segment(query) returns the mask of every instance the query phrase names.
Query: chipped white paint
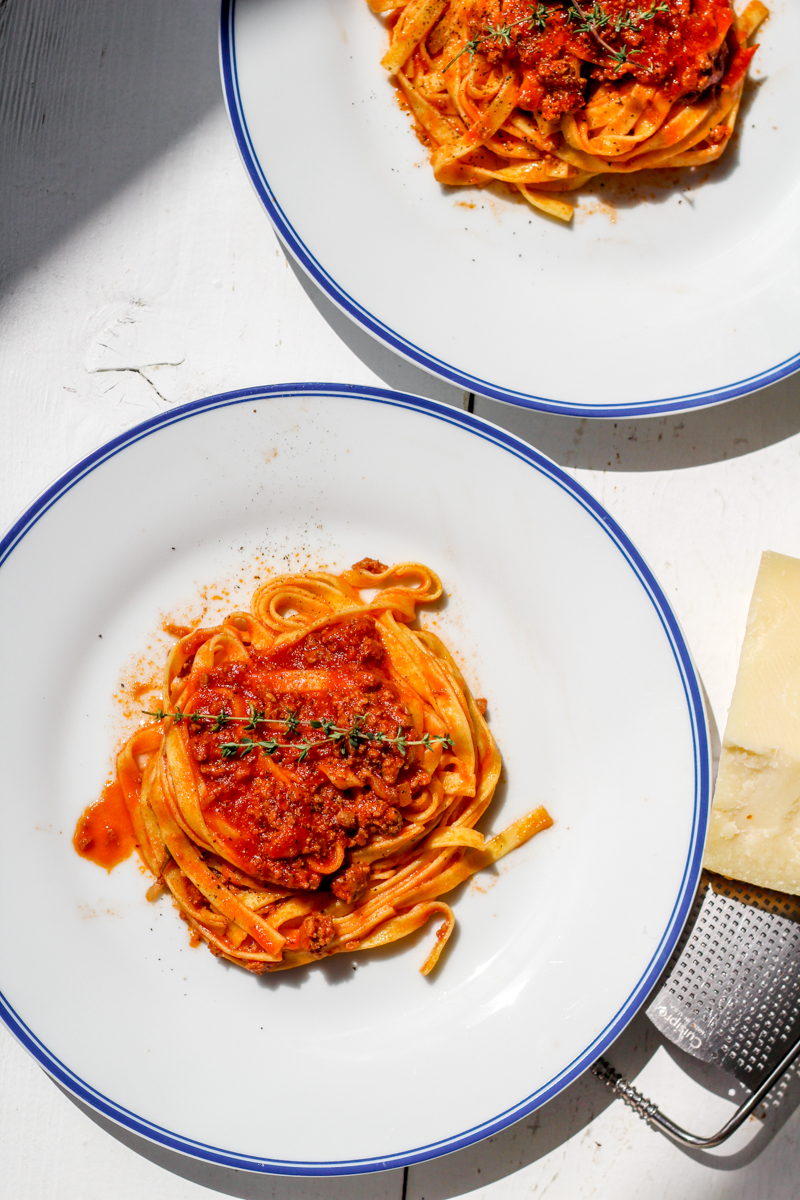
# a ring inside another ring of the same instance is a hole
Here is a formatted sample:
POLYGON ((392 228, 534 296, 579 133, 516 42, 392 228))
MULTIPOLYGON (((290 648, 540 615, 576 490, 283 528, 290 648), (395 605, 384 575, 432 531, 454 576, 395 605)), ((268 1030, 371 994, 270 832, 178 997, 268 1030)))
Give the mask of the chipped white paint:
MULTIPOLYGON (((174 403, 241 386, 301 379, 348 381, 394 387, 462 404, 461 394, 401 361, 360 332, 295 272, 278 245, 238 162, 220 99, 216 60, 217 0, 105 0, 8 0, 0 6, 0 150, 4 219, 0 224, 2 433, 0 440, 0 522, 5 526, 57 474, 108 437, 174 403)), ((792 380, 768 391, 704 413, 628 423, 574 421, 515 410, 477 399, 476 410, 526 438, 574 472, 622 522, 658 574, 682 622, 709 694, 717 727, 724 724, 752 582, 762 548, 800 555, 800 385, 792 380)), ((685 1153, 650 1132, 589 1076, 580 1080, 543 1111, 487 1143, 409 1172, 406 1200, 446 1200, 450 1198, 600 1200, 795 1200, 800 1084, 795 1076, 785 1085, 763 1123, 753 1119, 735 1144, 709 1155, 685 1153)), ((97 1120, 61 1093, 4 1031, 0 1031, 0 1200, 187 1200, 215 1194, 287 1200, 401 1200, 403 1172, 348 1180, 296 1181, 215 1170, 154 1148, 97 1120)), ((667 1053, 652 1026, 639 1016, 608 1056, 679 1121, 710 1130, 730 1111, 727 1079, 667 1053)), ((476 1056, 475 1087, 492 1063, 476 1056)))

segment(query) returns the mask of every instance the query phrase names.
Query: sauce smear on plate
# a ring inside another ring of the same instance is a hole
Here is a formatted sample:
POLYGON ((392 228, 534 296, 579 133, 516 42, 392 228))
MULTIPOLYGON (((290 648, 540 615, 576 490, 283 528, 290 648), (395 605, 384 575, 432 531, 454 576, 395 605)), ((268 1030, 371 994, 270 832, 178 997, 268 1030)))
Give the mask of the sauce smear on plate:
POLYGON ((104 788, 100 799, 87 807, 78 822, 72 843, 80 855, 109 870, 130 856, 136 844, 130 817, 124 801, 122 790, 116 781, 110 781, 104 788))

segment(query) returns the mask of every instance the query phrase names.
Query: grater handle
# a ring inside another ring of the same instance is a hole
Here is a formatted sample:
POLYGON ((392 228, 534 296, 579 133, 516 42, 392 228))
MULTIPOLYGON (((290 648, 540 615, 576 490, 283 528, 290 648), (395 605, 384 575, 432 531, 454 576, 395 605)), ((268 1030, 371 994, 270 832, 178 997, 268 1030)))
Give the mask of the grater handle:
POLYGON ((718 1146, 729 1138, 744 1122, 783 1075, 800 1052, 800 1037, 799 1035, 785 1055, 756 1091, 739 1107, 731 1119, 714 1135, 704 1138, 690 1133, 674 1123, 618 1072, 602 1057, 591 1067, 591 1071, 630 1107, 639 1116, 657 1130, 680 1144, 693 1148, 708 1149, 718 1146))

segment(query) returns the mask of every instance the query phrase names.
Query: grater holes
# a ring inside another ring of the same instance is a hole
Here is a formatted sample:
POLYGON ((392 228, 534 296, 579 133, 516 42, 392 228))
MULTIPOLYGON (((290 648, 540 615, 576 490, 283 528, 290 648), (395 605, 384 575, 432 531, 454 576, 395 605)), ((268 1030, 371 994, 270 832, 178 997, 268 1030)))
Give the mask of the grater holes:
POLYGON ((795 1025, 800 1026, 800 902, 793 899, 773 905, 756 889, 711 879, 699 891, 693 909, 695 919, 672 961, 672 969, 648 1014, 671 1039, 702 1058, 716 1063, 752 1085, 785 1045, 795 1025))

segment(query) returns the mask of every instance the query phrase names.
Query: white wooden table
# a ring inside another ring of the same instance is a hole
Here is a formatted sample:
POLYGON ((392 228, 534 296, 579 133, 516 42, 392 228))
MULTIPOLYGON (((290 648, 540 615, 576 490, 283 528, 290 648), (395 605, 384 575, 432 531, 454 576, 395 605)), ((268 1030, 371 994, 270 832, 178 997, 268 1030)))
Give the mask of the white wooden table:
MULTIPOLYGON (((6 0, 0 7, 0 376, 2 392, 0 521, 5 527, 61 470, 117 432, 173 404, 242 386, 297 380, 327 380, 388 386, 462 405, 463 395, 392 355, 351 324, 287 260, 239 164, 222 104, 217 65, 217 0, 6 0)), ((469 1195, 487 1200, 612 1198, 616 1200, 788 1200, 797 1196, 800 1082, 794 1074, 730 1144, 711 1154, 683 1151, 652 1132, 588 1075, 532 1117, 476 1147, 410 1170, 336 1180, 298 1180, 211 1168, 159 1149, 102 1121, 61 1092, 2 1029, 0 1036, 0 1197, 4 1200, 188 1200, 216 1193, 240 1197, 439 1200, 469 1195)), ((763 548, 800 556, 800 376, 764 392, 705 412, 631 422, 581 421, 535 414, 476 397, 474 410, 522 436, 568 469, 608 507, 637 543, 665 587, 692 647, 718 729, 724 726, 751 587, 763 548)), ((681 1124, 711 1132, 733 1111, 728 1079, 679 1055, 639 1016, 607 1055, 681 1124)), ((7 900, 4 920, 17 915, 7 900)))

